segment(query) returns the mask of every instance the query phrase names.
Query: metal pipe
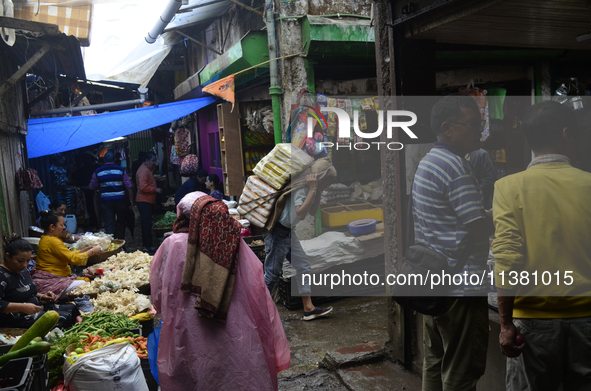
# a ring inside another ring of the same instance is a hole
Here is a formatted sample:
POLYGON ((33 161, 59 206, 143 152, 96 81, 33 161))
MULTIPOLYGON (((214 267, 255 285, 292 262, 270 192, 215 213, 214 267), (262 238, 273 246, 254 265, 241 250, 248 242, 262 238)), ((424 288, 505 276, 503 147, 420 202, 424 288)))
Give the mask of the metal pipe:
POLYGON ((182 0, 170 0, 165 9, 163 13, 160 17, 158 21, 154 26, 148 33, 148 34, 145 38, 146 42, 150 44, 154 43, 158 37, 164 29, 170 22, 176 13, 180 8, 182 4, 182 0))
POLYGON ((146 88, 138 88, 138 92, 141 94, 139 99, 116 102, 107 103, 87 106, 79 106, 60 109, 51 110, 47 110, 32 112, 30 114, 31 117, 38 116, 60 114, 92 110, 102 110, 122 107, 135 105, 139 104, 143 104, 146 100, 148 89, 146 88))
POLYGON ((265 5, 266 25, 267 29, 269 56, 270 86, 269 90, 272 100, 272 106, 274 126, 274 136, 276 145, 283 142, 281 123, 281 110, 280 97, 283 93, 283 91, 278 84, 278 71, 276 58, 277 58, 276 49, 275 25, 273 11, 273 0, 266 0, 265 5))

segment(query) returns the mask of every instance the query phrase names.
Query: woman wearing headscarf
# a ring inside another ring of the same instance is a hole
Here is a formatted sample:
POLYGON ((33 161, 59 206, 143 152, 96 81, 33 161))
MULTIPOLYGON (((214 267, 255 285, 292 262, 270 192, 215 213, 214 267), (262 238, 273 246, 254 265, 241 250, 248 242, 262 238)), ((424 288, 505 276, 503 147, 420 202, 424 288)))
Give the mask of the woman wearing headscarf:
POLYGON ((240 228, 228 214, 226 204, 200 192, 194 192, 185 196, 177 206, 177 220, 174 226, 174 233, 162 243, 151 264, 150 285, 153 305, 162 316, 162 325, 158 348, 158 375, 162 391, 187 390, 278 390, 277 373, 289 367, 290 351, 277 309, 265 285, 261 262, 240 237, 240 228))

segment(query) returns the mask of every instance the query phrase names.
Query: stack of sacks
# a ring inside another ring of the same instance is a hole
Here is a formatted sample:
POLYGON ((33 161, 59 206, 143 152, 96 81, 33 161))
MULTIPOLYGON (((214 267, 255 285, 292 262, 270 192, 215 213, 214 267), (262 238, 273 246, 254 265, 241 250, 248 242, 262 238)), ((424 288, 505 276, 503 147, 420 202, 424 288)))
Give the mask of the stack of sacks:
POLYGON ((276 147, 257 164, 253 171, 258 177, 262 179, 274 188, 278 190, 282 188, 292 175, 294 175, 302 171, 313 162, 313 158, 290 143, 276 144, 276 147))
POLYGON ((248 220, 252 224, 258 227, 264 227, 267 221, 269 215, 274 204, 277 191, 255 175, 253 175, 248 178, 239 201, 238 212, 248 220))

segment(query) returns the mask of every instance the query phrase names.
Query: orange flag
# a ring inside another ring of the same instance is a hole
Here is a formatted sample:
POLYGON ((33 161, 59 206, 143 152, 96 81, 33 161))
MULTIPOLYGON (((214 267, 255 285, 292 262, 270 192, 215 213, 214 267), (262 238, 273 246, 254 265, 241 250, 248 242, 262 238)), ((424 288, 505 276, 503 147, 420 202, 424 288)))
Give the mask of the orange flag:
POLYGON ((220 97, 231 103, 232 103, 232 110, 233 110, 235 99, 234 90, 235 92, 234 74, 219 80, 203 88, 202 91, 210 94, 216 96, 220 97))

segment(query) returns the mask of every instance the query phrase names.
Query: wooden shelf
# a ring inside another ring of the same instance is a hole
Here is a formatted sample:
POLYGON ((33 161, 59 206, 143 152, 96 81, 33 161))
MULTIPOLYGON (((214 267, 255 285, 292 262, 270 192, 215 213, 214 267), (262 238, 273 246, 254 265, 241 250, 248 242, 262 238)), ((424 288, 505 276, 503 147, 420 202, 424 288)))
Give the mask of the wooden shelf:
POLYGON ((244 185, 244 171, 241 130, 239 112, 237 107, 231 112, 231 104, 227 103, 217 104, 220 147, 222 165, 224 190, 227 196, 240 196, 244 185))

